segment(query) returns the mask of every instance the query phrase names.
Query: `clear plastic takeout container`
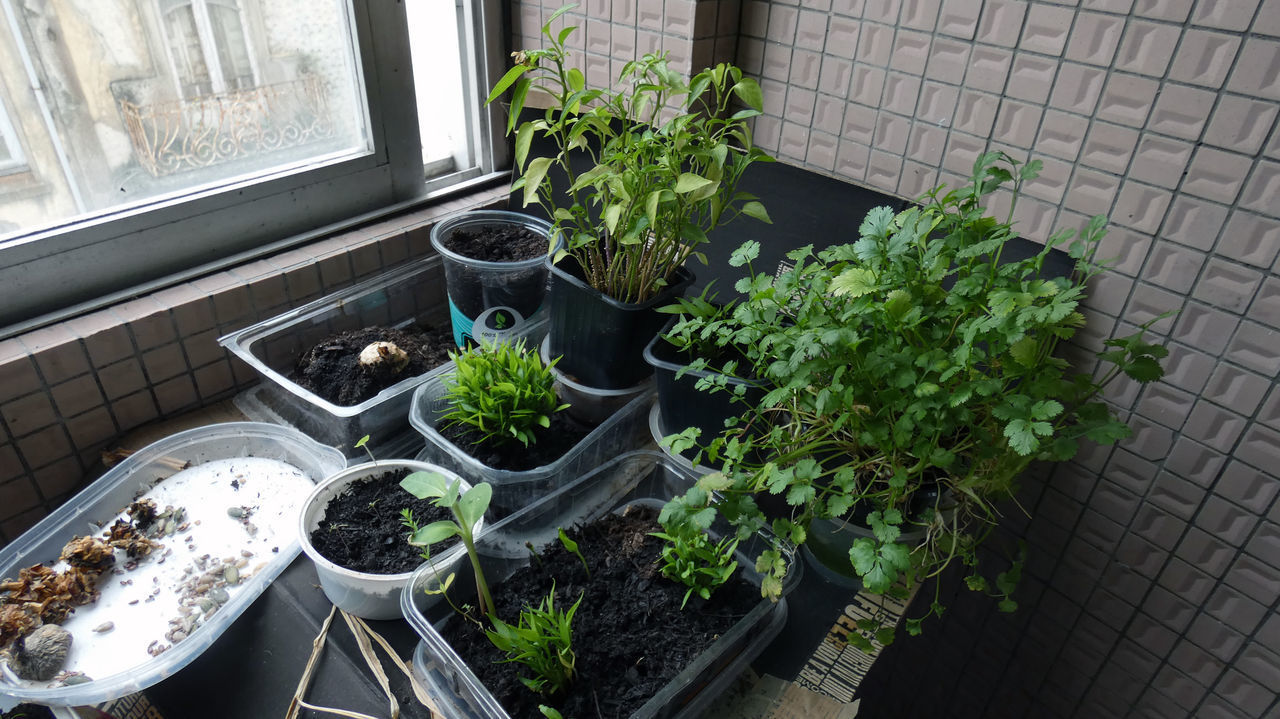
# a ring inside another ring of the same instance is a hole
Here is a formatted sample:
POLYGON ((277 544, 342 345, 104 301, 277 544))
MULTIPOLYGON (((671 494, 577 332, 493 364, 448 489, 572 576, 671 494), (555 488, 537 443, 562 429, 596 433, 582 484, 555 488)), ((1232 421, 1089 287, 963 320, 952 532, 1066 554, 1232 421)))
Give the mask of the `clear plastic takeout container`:
POLYGON ((649 442, 645 422, 653 394, 647 393, 636 396, 609 415, 575 446, 558 459, 544 466, 522 471, 495 469, 480 462, 440 434, 436 428, 447 409, 446 384, 448 374, 430 378, 415 390, 409 422, 426 439, 426 445, 417 456, 418 460, 438 464, 458 472, 473 482, 489 482, 493 488, 490 517, 499 518, 528 505, 590 470, 625 452, 640 448, 649 442))
POLYGON ((407 377, 357 405, 336 405, 307 390, 291 379, 300 356, 320 341, 336 333, 372 326, 403 328, 416 326, 447 327, 449 322, 444 278, 438 256, 399 268, 220 338, 218 342, 259 373, 264 380, 251 395, 283 421, 321 442, 341 449, 348 457, 361 456, 361 450, 352 447, 362 436, 369 435, 375 448, 407 430, 406 421, 412 390, 424 380, 451 367, 450 362, 421 375, 407 377))
MULTIPOLYGON (((290 428, 255 422, 235 422, 207 426, 179 432, 137 451, 0 551, 0 578, 16 578, 20 569, 39 563, 56 563, 63 545, 75 536, 90 535, 92 526, 111 522, 138 496, 178 470, 174 466, 186 462, 196 465, 227 458, 254 457, 278 460, 299 468, 313 484, 341 469, 346 461, 340 452, 324 446, 290 428)), ((0 678, 0 693, 33 703, 57 706, 93 705, 143 690, 182 669, 212 644, 298 554, 298 542, 291 527, 281 533, 278 552, 272 554, 270 560, 230 593, 230 599, 192 634, 163 653, 132 666, 119 666, 119 672, 80 684, 50 688, 17 685, 0 678)), ((192 527, 191 534, 197 534, 200 527, 192 527)), ((178 541, 177 535, 163 541, 178 541)))
MULTIPOLYGON (((557 540, 557 528, 583 523, 632 503, 656 500, 660 503, 687 490, 695 480, 658 451, 642 450, 622 455, 507 518, 490 526, 476 543, 489 584, 498 592, 502 581, 531 561, 527 542, 537 549, 557 540)), ((776 636, 785 624, 787 612, 786 596, 800 581, 800 563, 793 561, 793 551, 787 546, 783 553, 789 568, 782 599, 775 603, 765 599, 709 647, 630 717, 640 719, 699 716, 776 636)), ((436 629, 437 624, 451 620, 451 609, 436 596, 423 591, 434 586, 435 573, 426 566, 414 574, 402 596, 402 613, 422 639, 414 652, 414 670, 449 719, 510 719, 509 715, 436 629)), ((760 582, 752 567, 762 542, 775 542, 771 536, 762 534, 739 548, 739 568, 751 581, 760 582)), ((468 566, 456 561, 454 587, 472 587, 468 566)))

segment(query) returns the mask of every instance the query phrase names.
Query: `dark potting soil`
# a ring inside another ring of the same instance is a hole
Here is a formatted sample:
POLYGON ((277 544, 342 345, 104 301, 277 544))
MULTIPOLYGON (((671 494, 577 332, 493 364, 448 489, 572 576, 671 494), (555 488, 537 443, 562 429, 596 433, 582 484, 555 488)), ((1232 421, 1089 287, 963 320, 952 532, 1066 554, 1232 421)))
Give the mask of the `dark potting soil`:
MULTIPOLYGON (((357 571, 375 574, 394 574, 412 571, 422 564, 422 548, 407 543, 408 530, 401 524, 401 510, 409 508, 420 527, 451 516, 448 509, 435 506, 430 499, 417 499, 399 486, 399 482, 411 472, 408 468, 399 468, 353 483, 346 491, 330 500, 323 519, 310 536, 311 543, 322 556, 339 565, 357 571)), ((433 555, 442 550, 448 542, 430 546, 433 555)))
POLYGON ((577 421, 564 411, 551 415, 549 427, 542 428, 536 433, 537 441, 526 447, 514 439, 498 443, 480 443, 481 433, 466 425, 459 424, 437 427, 440 434, 481 463, 494 469, 513 471, 522 471, 544 466, 556 461, 575 446, 592 431, 593 427, 577 421))
POLYGON ((635 507, 624 516, 612 515, 567 533, 577 542, 590 570, 589 577, 579 558, 554 541, 537 561, 493 589, 498 616, 509 623, 516 623, 522 606, 538 606, 555 585, 555 607, 566 610, 583 595, 572 625, 572 646, 576 654, 574 686, 562 697, 539 696, 525 687, 518 678, 530 674, 521 664, 507 663, 474 622, 451 618, 442 634, 513 718, 541 719, 538 703, 555 706, 564 717, 627 717, 657 693, 692 660, 761 602, 759 589, 737 575, 705 601, 693 595, 683 612, 680 608, 686 588, 662 576, 658 559, 662 542, 648 534, 659 530, 656 510, 635 507))
POLYGON ((547 254, 549 248, 546 237, 527 228, 505 224, 483 225, 473 229, 461 228, 455 230, 442 240, 442 244, 451 251, 468 258, 493 262, 509 262, 532 259, 547 254))
POLYGON ((302 354, 298 361, 294 380, 301 386, 334 404, 342 406, 355 405, 373 397, 382 390, 406 378, 422 374, 449 361, 448 352, 456 348, 450 327, 402 330, 375 326, 331 335, 302 354), (359 353, 371 343, 380 341, 392 342, 409 356, 409 363, 397 372, 390 362, 368 366, 359 364, 359 353))

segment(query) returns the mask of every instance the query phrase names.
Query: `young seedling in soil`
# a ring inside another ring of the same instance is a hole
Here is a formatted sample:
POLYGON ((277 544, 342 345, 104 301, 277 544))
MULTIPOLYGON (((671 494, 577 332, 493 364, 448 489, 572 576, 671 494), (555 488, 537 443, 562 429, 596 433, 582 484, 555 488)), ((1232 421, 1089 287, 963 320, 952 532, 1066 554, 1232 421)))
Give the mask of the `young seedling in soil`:
POLYGON ((572 648, 572 620, 583 598, 582 594, 568 611, 557 610, 554 603, 555 583, 538 607, 525 607, 520 614, 518 625, 507 624, 495 616, 490 618, 494 628, 485 632, 492 644, 509 656, 506 661, 520 663, 535 673, 535 678, 519 677, 522 683, 537 694, 556 695, 568 688, 575 675, 576 656, 572 648))
POLYGON ((557 529, 559 540, 566 550, 578 557, 585 571, 589 580, 590 577, 590 569, 584 556, 578 546, 577 542, 568 537, 568 536, 562 527, 557 529))
POLYGON ((539 430, 551 427, 551 415, 569 407, 559 402, 550 368, 555 362, 544 366, 537 352, 527 350, 524 341, 513 344, 486 345, 465 352, 450 354, 457 365, 452 381, 447 384, 449 408, 443 418, 445 426, 464 425, 479 435, 480 444, 498 444, 518 442, 526 448, 537 442, 539 430))
POLYGON ((737 562, 733 557, 738 545, 738 540, 726 537, 713 544, 705 532, 683 525, 666 528, 667 532, 657 532, 652 535, 665 541, 660 557, 662 564, 661 571, 664 576, 688 587, 680 608, 685 607, 690 596, 695 593, 704 600, 709 599, 713 591, 728 581, 737 567, 737 562))
POLYGON ((353 445, 353 448, 359 449, 362 448, 366 451, 371 461, 376 464, 376 459, 367 445, 370 438, 370 435, 365 435, 353 445))
MULTIPOLYGON (((456 535, 462 541, 474 571, 480 615, 494 619, 494 603, 475 548, 473 528, 488 508, 492 495, 492 487, 486 483, 477 484, 465 492, 460 493, 460 480, 451 480, 440 473, 423 471, 410 474, 401 481, 401 487, 418 499, 434 498, 434 505, 450 509, 454 520, 440 520, 419 528, 414 529, 408 541, 411 545, 425 547, 456 535)), ((453 580, 451 575, 445 579, 445 586, 453 580)), ((429 558, 424 551, 424 558, 429 558)))

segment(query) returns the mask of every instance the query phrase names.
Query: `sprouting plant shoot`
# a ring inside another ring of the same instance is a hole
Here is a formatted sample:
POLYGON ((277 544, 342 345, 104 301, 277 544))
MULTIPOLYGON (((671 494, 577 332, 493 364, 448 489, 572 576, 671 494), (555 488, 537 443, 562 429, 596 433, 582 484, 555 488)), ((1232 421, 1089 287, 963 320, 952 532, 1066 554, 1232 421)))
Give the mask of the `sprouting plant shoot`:
POLYGON ((555 362, 544 366, 537 352, 527 349, 522 339, 513 344, 489 344, 451 355, 456 367, 451 380, 446 381, 449 408, 442 417, 446 425, 462 425, 478 433, 482 444, 496 444, 515 441, 526 447, 537 442, 537 430, 549 427, 551 415, 568 407, 558 401, 550 368, 555 362))
POLYGON ((665 542, 660 558, 663 564, 661 570, 664 576, 688 587, 680 607, 683 609, 691 595, 696 594, 703 599, 709 599, 713 591, 728 581, 737 567, 737 561, 733 559, 739 540, 726 537, 713 544, 705 532, 684 526, 671 526, 668 531, 651 534, 665 542))
MULTIPOLYGON (((410 474, 401 481, 400 486, 418 499, 434 498, 435 506, 448 508, 453 516, 452 520, 440 520, 422 527, 414 525, 409 541, 411 545, 425 547, 457 535, 463 543, 474 572, 480 613, 494 620, 494 604, 475 547, 473 528, 488 508, 492 495, 492 487, 486 483, 477 484, 464 492, 460 492, 461 481, 436 472, 420 471, 410 474)), ((445 579, 446 586, 452 580, 451 576, 445 579)), ((428 552, 424 551, 424 557, 429 558, 428 552)))
POLYGON ((376 459, 367 445, 370 438, 370 435, 365 435, 357 441, 352 447, 358 449, 363 448, 370 458, 371 462, 376 463, 376 459))
POLYGON ((527 607, 521 612, 517 625, 511 625, 492 617, 493 629, 485 632, 491 642, 509 658, 505 661, 520 663, 532 671, 535 678, 520 677, 521 683, 538 694, 557 695, 569 686, 575 675, 576 656, 572 648, 572 620, 583 598, 583 594, 567 611, 555 609, 555 584, 537 608, 527 607))
POLYGON ((557 528, 558 536, 559 540, 566 550, 578 557, 585 571, 588 578, 590 578, 590 570, 587 562, 584 556, 579 549, 577 542, 569 538, 563 528, 557 528))

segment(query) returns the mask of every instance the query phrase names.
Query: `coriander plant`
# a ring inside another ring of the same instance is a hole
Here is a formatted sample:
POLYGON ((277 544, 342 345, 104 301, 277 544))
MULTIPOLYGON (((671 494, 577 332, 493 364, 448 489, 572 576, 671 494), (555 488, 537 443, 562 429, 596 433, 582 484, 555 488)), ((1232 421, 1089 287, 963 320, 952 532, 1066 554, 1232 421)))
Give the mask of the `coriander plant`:
POLYGON ((662 573, 667 578, 684 585, 688 588, 682 601, 681 608, 685 607, 690 597, 695 593, 704 600, 709 599, 713 591, 728 581, 737 567, 737 562, 733 557, 738 545, 738 539, 729 537, 722 538, 719 543, 713 543, 705 531, 686 524, 666 528, 665 532, 652 533, 654 537, 664 540, 664 546, 661 553, 662 573))
POLYGON ((515 53, 516 63, 493 88, 488 103, 511 91, 507 133, 515 133, 515 162, 522 175, 511 188, 522 191, 524 206, 536 202, 547 211, 566 244, 553 259, 573 258, 587 283, 604 294, 624 302, 641 303, 658 293, 707 239, 707 232, 743 214, 768 222, 766 208, 751 195, 737 189, 744 171, 753 162, 773 159, 753 144, 748 119, 761 114, 763 99, 759 84, 729 64, 703 70, 689 80, 669 67, 666 54, 648 54, 623 66, 617 84, 622 90, 587 88, 583 72, 571 64, 566 41, 577 28, 571 26, 553 34, 550 26, 573 5, 556 10, 542 30, 547 46, 515 53), (556 147, 553 156, 528 157, 534 136, 550 139, 556 147), (530 95, 549 106, 535 119, 519 121, 530 95), (591 167, 579 175, 571 159, 585 154, 591 167), (557 173, 564 173, 564 185, 554 186, 557 173))
MULTIPOLYGON (((745 298, 724 312, 690 319, 686 331, 744 348, 750 361, 741 371, 762 379, 770 390, 756 409, 756 432, 731 427, 709 444, 708 454, 723 470, 701 478, 696 488, 666 510, 676 520, 714 509, 748 533, 766 521, 755 499, 769 495, 786 506, 770 519, 777 536, 804 543, 815 518, 855 522, 871 530, 851 545, 847 559, 869 592, 902 594, 958 561, 969 570, 968 587, 991 591, 977 567, 977 549, 999 522, 1001 504, 1014 498, 1020 473, 1033 461, 1064 461, 1074 456, 1083 440, 1111 444, 1130 432, 1100 395, 1108 384, 1122 375, 1141 383, 1159 380, 1165 348, 1144 341, 1145 329, 1103 342, 1099 367, 1073 368, 1058 351, 1086 323, 1080 307, 1090 280, 1106 268, 1094 259, 1106 220, 1097 216, 1079 233, 1059 230, 1036 254, 1016 261, 1004 255, 1007 242, 1015 237, 1011 219, 1022 184, 1036 177, 1041 162, 1018 163, 1002 153, 987 153, 977 160, 970 183, 957 189, 939 187, 903 213, 880 207, 867 214, 856 241, 817 252, 806 246, 786 255, 795 266, 777 276, 751 269, 760 247, 748 241, 733 254, 729 264, 747 269, 735 286, 745 298), (1076 264, 1071 277, 1052 276, 1045 270, 1050 251, 1061 245, 1076 264), (987 215, 987 197, 1007 185, 1011 191, 1010 213, 1003 220, 987 215)), ((779 592, 785 567, 772 549, 759 557, 766 593, 779 592)), ((1018 559, 997 581, 995 594, 1006 611, 1016 606, 1011 597, 1018 559)), ((919 632, 919 617, 907 623, 910 632, 919 632)), ((929 613, 943 611, 936 599, 929 613)))
POLYGON ((457 367, 451 378, 446 380, 448 410, 442 417, 446 424, 463 425, 480 433, 482 443, 518 442, 525 447, 537 442, 537 429, 549 427, 551 415, 569 406, 559 402, 554 386, 554 379, 549 366, 544 366, 536 351, 526 349, 523 339, 513 344, 499 343, 450 354, 457 367))

